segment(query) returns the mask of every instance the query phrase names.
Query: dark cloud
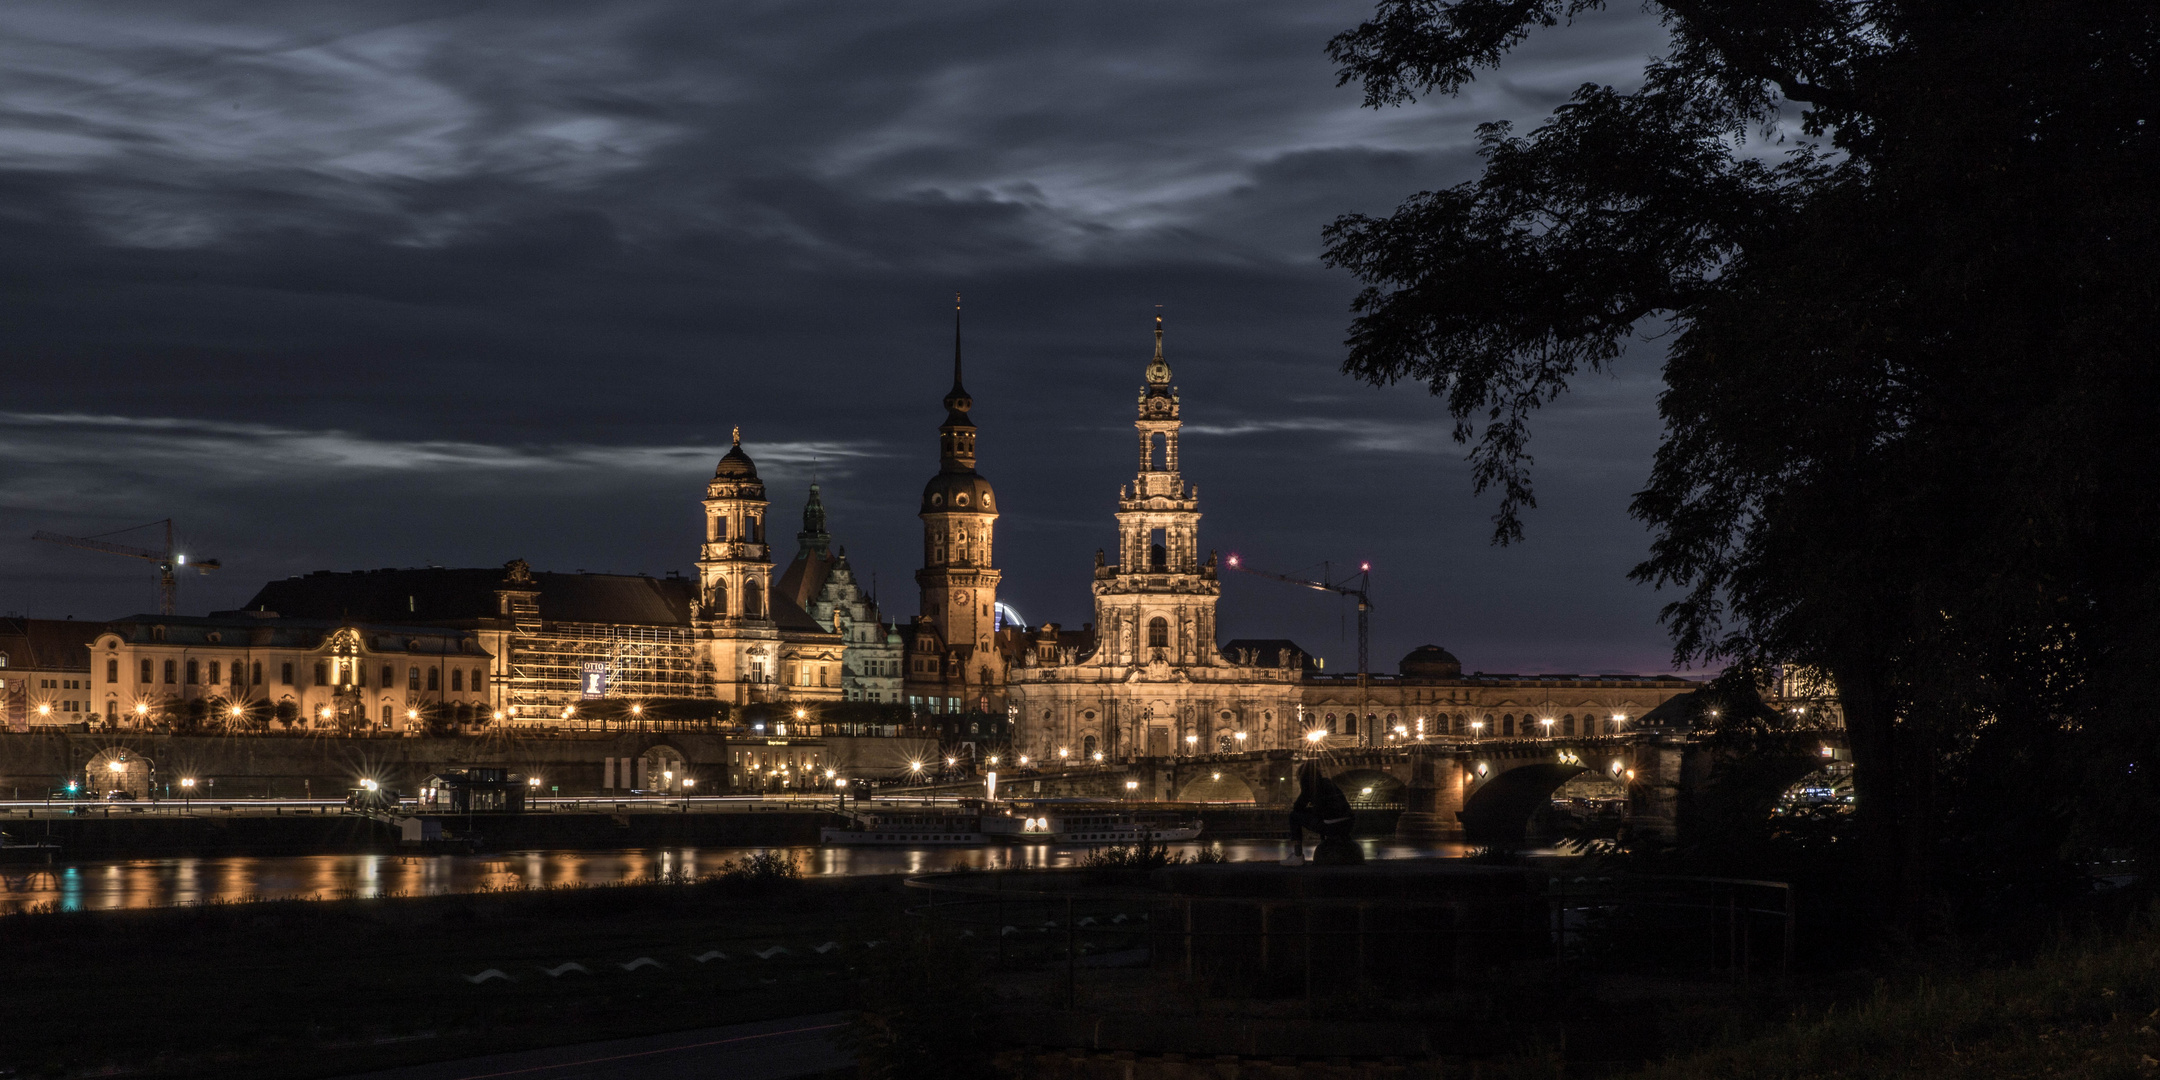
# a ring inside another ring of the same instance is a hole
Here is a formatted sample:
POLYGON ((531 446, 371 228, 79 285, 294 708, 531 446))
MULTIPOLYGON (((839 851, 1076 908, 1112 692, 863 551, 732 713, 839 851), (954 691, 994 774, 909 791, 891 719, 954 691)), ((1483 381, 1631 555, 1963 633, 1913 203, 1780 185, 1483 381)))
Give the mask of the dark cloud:
MULTIPOLYGON (((813 477, 823 482, 837 532, 898 614, 912 611, 916 493, 933 464, 954 290, 968 294, 968 351, 986 471, 1002 492, 1007 596, 1030 619, 1086 619, 1088 566, 1132 462, 1129 420, 1156 304, 1165 305, 1208 543, 1287 571, 1374 561, 1379 662, 1435 640, 1489 671, 1662 668, 1655 596, 1622 580, 1645 541, 1623 512, 1654 445, 1654 355, 1551 406, 1539 436, 1541 502, 1528 544, 1496 550, 1441 412, 1419 387, 1373 390, 1337 373, 1351 281, 1318 266, 1319 228, 1343 211, 1384 212, 1410 193, 1471 176, 1477 120, 1535 119, 1582 81, 1630 81, 1660 39, 1654 22, 1623 12, 1535 38, 1517 63, 1456 99, 1375 113, 1334 82, 1321 46, 1365 13, 1362 4, 471 4, 159 4, 18 4, 0 38, 0 332, 8 373, 0 413, 0 607, 47 615, 114 616, 151 603, 148 570, 22 540, 35 528, 90 534, 172 514, 224 574, 185 585, 192 610, 234 604, 267 578, 320 568, 496 563, 518 555, 555 569, 687 570, 703 478, 738 422, 787 516, 813 477)), ((1335 602, 1242 578, 1225 584, 1228 631, 1297 637, 1341 666, 1353 660, 1335 602)))

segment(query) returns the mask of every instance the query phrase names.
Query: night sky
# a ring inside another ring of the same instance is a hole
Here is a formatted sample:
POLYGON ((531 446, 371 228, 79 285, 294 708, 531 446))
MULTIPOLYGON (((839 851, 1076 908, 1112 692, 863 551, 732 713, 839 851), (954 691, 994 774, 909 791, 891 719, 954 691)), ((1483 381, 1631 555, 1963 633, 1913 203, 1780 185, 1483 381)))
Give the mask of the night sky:
MULTIPOLYGON (((12 2, 0 44, 0 610, 99 619, 156 609, 149 566, 29 541, 37 528, 84 536, 175 516, 191 551, 227 568, 182 583, 183 612, 235 607, 268 579, 318 570, 530 561, 539 570, 691 571, 704 484, 737 423, 774 499, 775 558, 785 564, 807 483, 820 480, 836 537, 897 618, 915 612, 919 490, 932 473, 951 356, 951 296, 963 292, 981 469, 1000 492, 1003 597, 1030 621, 1086 621, 1093 551, 1114 546, 1113 501, 1137 461, 1131 420, 1159 304, 1186 419, 1183 466, 1202 498, 1202 545, 1287 573, 1373 562, 1375 669, 1430 641, 1486 672, 1666 671, 1658 593, 1624 580, 1648 537, 1624 512, 1656 445, 1657 342, 1639 341, 1615 378, 1594 377, 1543 412, 1533 445, 1540 495, 1523 544, 1498 549, 1443 410, 1421 385, 1376 390, 1339 373, 1354 281, 1318 263, 1324 224, 1474 176, 1473 125, 1494 118, 1533 124, 1583 81, 1630 85, 1665 38, 1653 19, 1628 9, 1544 33, 1459 98, 1376 113, 1335 80, 1323 45, 1370 10, 1358 2, 1084 3, 219 3, 12 2)), ((1355 670, 1352 610, 1339 599, 1234 575, 1223 583, 1223 636, 1292 637, 1338 670, 1355 670)))

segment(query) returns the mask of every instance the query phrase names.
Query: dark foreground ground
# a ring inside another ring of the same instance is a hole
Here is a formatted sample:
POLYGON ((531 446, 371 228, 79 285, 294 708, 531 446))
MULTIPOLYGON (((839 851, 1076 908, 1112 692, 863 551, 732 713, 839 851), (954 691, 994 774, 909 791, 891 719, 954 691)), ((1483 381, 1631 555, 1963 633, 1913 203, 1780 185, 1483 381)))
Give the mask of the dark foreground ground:
POLYGON ((891 937, 902 899, 896 878, 748 884, 728 881, 367 901, 258 903, 115 913, 12 916, 0 925, 0 1076, 65 1076, 107 1072, 170 1077, 334 1077, 430 1061, 833 1012, 852 999, 851 969, 891 937))

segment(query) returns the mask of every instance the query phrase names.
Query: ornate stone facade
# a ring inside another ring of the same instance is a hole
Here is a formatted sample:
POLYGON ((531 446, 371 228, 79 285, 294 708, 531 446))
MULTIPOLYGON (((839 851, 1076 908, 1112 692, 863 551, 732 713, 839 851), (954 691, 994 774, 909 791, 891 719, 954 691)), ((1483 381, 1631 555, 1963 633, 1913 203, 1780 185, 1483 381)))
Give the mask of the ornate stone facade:
POLYGON ((1200 558, 1198 490, 1187 485, 1178 465, 1181 405, 1164 353, 1160 319, 1138 406, 1139 469, 1132 485, 1121 491, 1118 509, 1119 560, 1112 563, 1098 550, 1094 575, 1095 620, 1089 631, 1071 635, 1051 623, 1019 639, 1007 689, 1016 751, 1046 760, 1262 749, 1289 745, 1295 732, 1303 659, 1295 650, 1223 649, 1216 639, 1216 554, 1200 558))
POLYGON ((875 599, 864 592, 847 559, 845 548, 833 549, 818 485, 812 484, 805 507, 803 531, 797 534, 798 552, 776 587, 819 625, 831 628, 844 642, 843 669, 840 676, 843 700, 894 704, 902 699, 903 638, 896 627, 885 624, 875 599))

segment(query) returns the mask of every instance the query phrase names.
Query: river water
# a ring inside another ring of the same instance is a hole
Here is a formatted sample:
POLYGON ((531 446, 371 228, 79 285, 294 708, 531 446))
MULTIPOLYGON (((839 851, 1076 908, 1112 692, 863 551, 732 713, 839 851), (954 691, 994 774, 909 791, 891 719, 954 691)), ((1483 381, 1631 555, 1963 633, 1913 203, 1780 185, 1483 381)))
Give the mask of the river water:
MULTIPOLYGON (((452 894, 492 889, 607 884, 683 874, 694 876, 720 871, 725 863, 766 851, 788 854, 808 877, 913 874, 955 869, 1054 868, 1076 865, 1090 848, 1041 845, 978 847, 871 848, 861 847, 670 847, 596 851, 540 850, 478 855, 402 855, 348 854, 266 857, 179 857, 0 866, 0 912, 46 909, 67 911, 129 909, 251 899, 329 899, 452 894)), ((1366 838, 1360 842, 1368 859, 1461 857, 1469 849, 1459 844, 1414 845, 1366 838)), ((1229 861, 1278 860, 1285 851, 1280 841, 1215 841, 1229 861)), ((1197 842, 1171 847, 1191 854, 1203 846, 1197 842)))

